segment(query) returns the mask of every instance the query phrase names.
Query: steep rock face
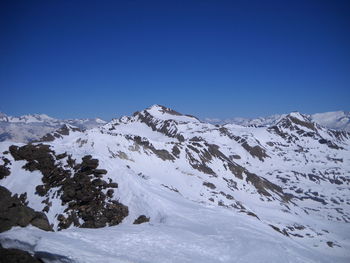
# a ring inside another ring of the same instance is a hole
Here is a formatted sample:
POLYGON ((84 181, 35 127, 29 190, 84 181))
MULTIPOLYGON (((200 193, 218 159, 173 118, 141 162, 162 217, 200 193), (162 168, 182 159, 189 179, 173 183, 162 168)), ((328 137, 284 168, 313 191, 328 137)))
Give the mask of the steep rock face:
POLYGON ((169 196, 207 206, 227 209, 233 213, 242 214, 262 223, 273 231, 303 243, 305 246, 327 248, 340 246, 345 248, 347 244, 341 244, 341 233, 332 231, 331 223, 336 222, 342 228, 347 229, 350 218, 349 179, 350 147, 349 133, 329 130, 313 122, 309 117, 295 112, 285 116, 269 127, 245 127, 234 125, 212 125, 162 106, 156 105, 132 115, 114 120, 98 129, 79 131, 68 128, 43 144, 38 142, 31 144, 5 147, 0 161, 3 177, 0 183, 18 194, 23 193, 13 187, 13 181, 22 179, 26 176, 40 176, 40 181, 26 190, 30 200, 39 200, 41 210, 45 212, 56 230, 74 226, 83 227, 100 227, 122 223, 131 224, 140 222, 163 223, 170 219, 169 196))

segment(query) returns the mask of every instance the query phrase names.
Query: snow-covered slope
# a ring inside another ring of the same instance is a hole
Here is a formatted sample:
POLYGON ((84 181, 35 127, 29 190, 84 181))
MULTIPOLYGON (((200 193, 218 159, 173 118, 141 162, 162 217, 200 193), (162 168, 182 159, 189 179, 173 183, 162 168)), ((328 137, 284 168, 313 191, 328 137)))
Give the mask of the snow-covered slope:
POLYGON ((45 232, 31 227, 15 228, 0 234, 0 242, 6 247, 17 247, 34 252, 49 262, 55 254, 63 262, 304 262, 348 262, 350 258, 350 197, 349 193, 350 171, 350 133, 329 130, 311 121, 309 117, 296 112, 283 116, 273 125, 266 127, 245 127, 234 124, 212 125, 162 106, 155 105, 146 109, 110 122, 98 128, 82 131, 69 126, 50 137, 49 141, 27 145, 4 142, 0 144, 0 164, 8 173, 0 180, 0 184, 15 194, 27 193, 28 206, 45 213, 57 232, 45 232), (141 218, 145 224, 134 225, 141 218))
MULTIPOLYGON (((315 113, 317 114, 307 115, 311 120, 317 123, 322 126, 332 129, 343 130, 350 131, 350 112, 342 111, 334 111, 336 112, 315 113)), ((230 123, 245 126, 267 126, 275 124, 278 120, 286 116, 288 114, 276 114, 267 117, 251 118, 242 118, 238 117, 230 119, 225 119, 227 120, 208 118, 204 120, 208 122, 214 124, 228 124, 230 123)))
POLYGON ((91 119, 72 119, 62 120, 53 118, 48 116, 44 114, 39 114, 25 115, 18 117, 9 116, 3 113, 0 113, 0 141, 27 142, 33 141, 39 139, 46 134, 54 131, 62 126, 66 124, 72 125, 80 128, 81 129, 88 129, 101 126, 102 125, 107 123, 99 118, 91 119))

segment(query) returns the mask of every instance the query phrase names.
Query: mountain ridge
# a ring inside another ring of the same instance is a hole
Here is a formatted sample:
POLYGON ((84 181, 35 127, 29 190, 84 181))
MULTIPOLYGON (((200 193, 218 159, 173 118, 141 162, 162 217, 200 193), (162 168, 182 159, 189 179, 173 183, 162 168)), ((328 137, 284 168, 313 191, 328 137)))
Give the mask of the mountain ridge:
POLYGON ((273 125, 266 127, 210 124, 160 105, 154 105, 129 116, 124 116, 92 129, 80 130, 68 125, 64 131, 52 133, 50 139, 29 144, 0 143, 0 164, 3 175, 0 183, 14 194, 23 195, 25 190, 28 206, 37 211, 43 211, 56 232, 44 233, 30 227, 22 229, 14 228, 0 235, 0 242, 7 240, 9 246, 16 247, 16 242, 24 242, 33 247, 42 247, 43 239, 58 244, 54 247, 44 245, 45 251, 67 257, 69 248, 56 238, 62 235, 71 239, 78 252, 73 254, 77 261, 90 262, 105 257, 104 248, 109 242, 102 237, 114 235, 112 244, 118 244, 118 250, 108 250, 107 257, 139 262, 142 253, 145 262, 163 262, 171 254, 175 261, 194 262, 213 262, 221 255, 221 262, 250 262, 260 258, 278 263, 283 256, 286 262, 346 262, 349 258, 347 252, 350 247, 347 237, 350 219, 349 179, 350 155, 350 133, 328 129, 312 121, 308 116, 295 112, 286 115, 273 125), (84 256, 78 246, 79 238, 96 244, 95 255, 84 256), (122 242, 136 238, 145 242, 139 248, 122 242), (256 254, 241 247, 242 242, 249 242, 256 254), (39 242, 26 238, 29 234, 35 236, 39 242), (190 240, 196 240, 196 247, 191 246, 190 240), (96 228, 93 235, 86 228, 96 228), (130 249, 136 249, 135 254, 127 254, 130 249), (160 246, 167 239, 169 246, 160 246), (144 222, 139 226, 134 226, 134 222, 144 222), (158 251, 154 251, 154 245, 161 247, 158 251), (263 253, 268 248, 270 255, 263 253), (238 245, 244 253, 236 249, 238 245), (202 255, 207 250, 212 253, 202 255))
MULTIPOLYGON (((311 114, 306 114, 311 120, 327 128, 334 129, 350 131, 350 112, 346 111, 336 111, 332 112, 328 112, 311 114)), ((275 114, 266 117, 250 118, 245 118, 237 117, 230 119, 209 118, 205 118, 204 121, 215 124, 234 124, 246 126, 254 125, 259 126, 268 126, 274 124, 281 118, 289 114, 275 114)))
POLYGON ((9 116, 3 113, 0 113, 0 141, 5 141, 7 140, 15 142, 28 142, 40 139, 42 137, 46 134, 54 131, 60 128, 65 125, 71 125, 81 129, 88 129, 92 128, 97 127, 106 123, 107 122, 99 118, 89 119, 68 119, 64 120, 58 119, 53 118, 45 114, 30 114, 17 117, 9 116))

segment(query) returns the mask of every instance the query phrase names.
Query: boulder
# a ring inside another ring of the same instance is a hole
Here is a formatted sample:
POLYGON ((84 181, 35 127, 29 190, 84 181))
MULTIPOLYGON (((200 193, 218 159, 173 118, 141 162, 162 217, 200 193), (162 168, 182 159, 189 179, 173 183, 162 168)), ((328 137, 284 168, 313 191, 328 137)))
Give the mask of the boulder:
POLYGON ((150 218, 145 216, 146 215, 141 215, 132 223, 135 224, 139 224, 147 222, 151 221, 150 220, 150 218))
POLYGON ((42 261, 36 258, 27 252, 22 250, 16 249, 7 249, 0 247, 0 263, 41 263, 42 261))
POLYGON ((32 225, 46 231, 52 231, 52 229, 45 214, 40 212, 37 212, 31 208, 25 205, 16 195, 12 196, 10 191, 4 187, 0 185, 0 233, 8 230, 15 226, 25 227, 31 224, 32 225))

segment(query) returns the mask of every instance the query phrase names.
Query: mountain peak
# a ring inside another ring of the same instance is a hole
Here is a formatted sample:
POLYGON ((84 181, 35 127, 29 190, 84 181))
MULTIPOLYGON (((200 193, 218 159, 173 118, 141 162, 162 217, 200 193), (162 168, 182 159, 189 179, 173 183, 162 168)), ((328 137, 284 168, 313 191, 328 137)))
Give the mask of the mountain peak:
POLYGON ((300 113, 301 112, 294 111, 283 117, 278 121, 276 125, 279 126, 288 127, 294 129, 295 126, 307 128, 307 129, 315 131, 316 129, 316 124, 307 116, 300 113))
POLYGON ((166 113, 172 115, 178 116, 182 116, 182 114, 170 108, 163 106, 164 105, 155 104, 145 110, 151 113, 160 113, 164 114, 166 113))
POLYGON ((195 117, 191 115, 185 115, 165 106, 157 104, 153 105, 140 112, 136 112, 133 116, 137 115, 141 113, 142 115, 147 114, 145 115, 149 114, 155 118, 163 121, 168 120, 172 120, 180 122, 198 122, 199 120, 195 117))
POLYGON ((297 119, 301 121, 310 121, 310 120, 306 115, 302 114, 301 113, 297 111, 292 111, 294 112, 289 113, 286 117, 297 119))

